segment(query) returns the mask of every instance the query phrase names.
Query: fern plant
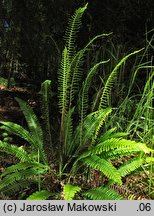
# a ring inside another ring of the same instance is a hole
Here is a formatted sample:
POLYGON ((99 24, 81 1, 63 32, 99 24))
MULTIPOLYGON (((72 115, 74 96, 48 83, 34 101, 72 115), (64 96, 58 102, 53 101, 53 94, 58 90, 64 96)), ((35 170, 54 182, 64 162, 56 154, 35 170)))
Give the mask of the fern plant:
POLYGON ((0 128, 7 131, 12 133, 20 137, 26 141, 31 145, 26 149, 22 146, 18 147, 14 144, 10 144, 4 141, 0 141, 0 151, 11 155, 16 157, 20 162, 5 169, 5 171, 1 175, 1 179, 0 190, 7 193, 11 193, 20 189, 26 187, 32 182, 38 183, 38 189, 41 190, 41 176, 48 172, 50 169, 45 152, 44 153, 42 130, 40 126, 37 118, 30 106, 22 100, 18 98, 16 98, 25 116, 29 130, 25 129, 21 126, 12 122, 0 122, 2 125, 0 128), (25 184, 21 183, 25 181, 25 184))
MULTIPOLYGON (((90 51, 90 46, 98 38, 107 37, 111 34, 103 34, 96 36, 79 51, 76 50, 76 44, 75 40, 81 25, 81 19, 87 7, 87 4, 75 11, 74 15, 70 18, 68 26, 66 30, 65 39, 66 43, 62 55, 61 64, 58 73, 58 97, 59 111, 61 115, 59 129, 60 132, 58 146, 54 149, 52 134, 52 128, 50 124, 49 90, 51 81, 47 79, 42 85, 41 91, 42 101, 42 109, 46 125, 46 134, 43 134, 43 131, 37 117, 28 104, 21 99, 17 98, 20 107, 23 112, 27 122, 28 130, 17 124, 10 122, 0 122, 2 124, 1 128, 18 136, 27 141, 30 145, 26 152, 23 148, 0 141, 0 150, 17 157, 20 162, 8 168, 2 173, 0 190, 3 192, 8 186, 14 188, 21 185, 21 180, 33 180, 38 182, 38 191, 30 196, 29 199, 42 197, 47 198, 51 195, 41 188, 41 177, 51 170, 49 164, 53 162, 58 163, 59 169, 56 176, 59 182, 66 180, 69 184, 71 178, 75 178, 77 174, 82 172, 87 167, 101 171, 103 176, 107 177, 109 181, 107 187, 99 188, 95 190, 87 191, 84 195, 89 198, 102 199, 110 198, 115 199, 120 197, 108 188, 111 184, 122 184, 122 178, 144 164, 148 165, 154 162, 150 154, 154 151, 144 144, 123 138, 128 134, 122 133, 117 133, 115 128, 105 131, 103 127, 112 110, 109 106, 111 91, 117 75, 119 67, 131 56, 139 52, 140 50, 131 53, 124 57, 114 68, 107 80, 100 94, 98 106, 93 112, 89 112, 89 92, 93 78, 100 66, 108 63, 109 59, 101 61, 92 66, 86 76, 82 76, 83 68, 83 64, 86 57, 86 53, 90 51), (114 160, 124 156, 128 156, 133 155, 135 159, 129 159, 123 166, 115 167, 114 160), (45 145, 51 146, 51 151, 53 155, 52 160, 48 162, 48 152, 45 152, 45 145), (49 137, 45 139, 44 135, 49 137)), ((73 188, 69 185, 64 186, 64 198, 69 199, 73 199, 74 194, 80 189, 77 187, 73 188)))

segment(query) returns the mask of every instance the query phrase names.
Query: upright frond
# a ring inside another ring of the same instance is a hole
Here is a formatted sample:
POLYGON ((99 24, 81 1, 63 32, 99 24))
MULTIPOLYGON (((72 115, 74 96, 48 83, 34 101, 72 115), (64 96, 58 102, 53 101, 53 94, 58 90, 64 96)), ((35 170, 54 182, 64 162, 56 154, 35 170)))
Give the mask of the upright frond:
POLYGON ((64 37, 66 42, 66 46, 68 51, 68 60, 69 64, 71 62, 73 57, 74 57, 75 51, 75 46, 76 36, 80 29, 82 23, 81 22, 82 17, 84 12, 86 9, 88 4, 87 4, 83 7, 81 7, 76 10, 73 16, 69 19, 68 23, 68 27, 66 29, 65 37, 64 37))
POLYGON ((69 74, 69 69, 67 55, 67 49, 65 46, 65 49, 63 51, 61 63, 61 67, 59 71, 58 78, 58 82, 59 82, 58 86, 59 96, 59 106, 60 112, 64 115, 66 113, 68 101, 68 89, 69 85, 68 87, 69 80, 68 79, 69 77, 68 72, 69 74))
POLYGON ((52 139, 51 134, 51 130, 50 117, 49 102, 51 91, 50 92, 51 81, 49 80, 45 80, 41 85, 40 96, 41 94, 41 107, 43 119, 43 128, 44 138, 44 142, 49 145, 52 152, 53 153, 52 139))

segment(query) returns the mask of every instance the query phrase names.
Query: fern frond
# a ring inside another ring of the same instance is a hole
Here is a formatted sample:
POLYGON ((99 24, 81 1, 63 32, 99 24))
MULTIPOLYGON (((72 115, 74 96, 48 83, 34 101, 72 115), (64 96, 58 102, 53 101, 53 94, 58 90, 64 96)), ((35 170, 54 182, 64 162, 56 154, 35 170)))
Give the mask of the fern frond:
POLYGON ((31 179, 33 182, 34 177, 39 175, 41 174, 45 174, 47 172, 46 167, 44 170, 44 167, 39 168, 37 167, 32 167, 34 168, 30 168, 25 170, 21 170, 18 172, 12 172, 11 174, 7 175, 3 178, 2 178, 0 186, 0 191, 4 189, 10 185, 16 184, 16 182, 28 179, 29 180, 31 179))
POLYGON ((63 51, 61 63, 61 67, 59 71, 58 81, 59 83, 58 87, 59 95, 59 106, 60 112, 65 114, 67 109, 68 91, 68 87, 69 87, 68 83, 69 79, 69 69, 68 62, 67 51, 68 53, 66 46, 65 49, 63 51))
POLYGON ((135 54, 136 54, 142 50, 144 49, 140 49, 140 50, 135 51, 127 55, 118 63, 110 74, 105 84, 100 100, 99 109, 108 107, 109 105, 110 107, 109 100, 112 88, 117 76, 117 71, 122 64, 125 63, 126 60, 131 56, 135 54))
POLYGON ((130 155, 140 153, 145 153, 147 154, 153 152, 153 150, 147 147, 145 144, 141 143, 137 143, 134 145, 130 146, 116 149, 112 150, 109 152, 103 153, 103 156, 107 159, 114 159, 119 158, 121 157, 130 155))
POLYGON ((91 189, 83 193, 82 194, 86 197, 92 200, 122 200, 123 198, 122 196, 115 191, 106 187, 99 187, 95 189, 91 189))
POLYGON ((84 53, 85 55, 84 50, 81 50, 77 52, 77 53, 72 60, 70 67, 71 73, 71 81, 69 93, 69 107, 73 106, 72 105, 72 103, 74 99, 75 93, 79 90, 80 80, 81 82, 81 77, 83 69, 82 67, 83 63, 84 53))
POLYGON ((66 42, 66 46, 68 51, 68 60, 69 64, 71 62, 73 57, 74 57, 75 51, 74 49, 75 47, 76 36, 80 29, 82 23, 81 22, 82 17, 84 12, 86 9, 88 4, 87 4, 83 7, 81 7, 76 10, 73 16, 69 19, 68 24, 68 28, 67 26, 65 36, 64 38, 66 42))
POLYGON ((102 134, 98 139, 99 141, 99 143, 106 141, 108 139, 114 138, 118 138, 123 137, 128 135, 128 133, 122 132, 115 132, 116 128, 111 128, 111 129, 102 134))
POLYGON ((74 197, 76 193, 80 191, 82 189, 78 186, 75 186, 70 184, 66 184, 65 186, 64 184, 63 192, 64 200, 73 200, 74 197))
POLYGON ((105 108, 107 109, 103 109, 93 112, 86 116, 83 122, 83 126, 81 127, 81 123, 82 125, 81 121, 80 124, 77 126, 75 131, 74 132, 74 138, 72 142, 72 146, 73 144, 77 150, 77 151, 84 146, 88 144, 89 140, 91 144, 91 142, 94 134, 100 122, 104 121, 107 116, 111 113, 112 109, 110 108, 105 108), (81 128, 82 128, 83 129, 82 136, 82 141, 81 138, 81 128))
POLYGON ((72 115, 74 111, 74 108, 70 109, 69 110, 66 116, 65 115, 64 126, 64 149, 63 147, 64 154, 68 156, 72 150, 73 146, 71 145, 72 139, 73 128, 72 123, 72 115))
POLYGON ((0 122, 3 126, 0 127, 0 128, 12 133, 20 137, 28 142, 33 146, 36 148, 37 148, 36 142, 34 142, 30 133, 30 132, 25 129, 21 126, 17 124, 12 122, 8 122, 0 121, 0 122))
POLYGON ((27 102, 23 101, 22 99, 16 98, 15 98, 19 104, 20 107, 25 117, 29 130, 33 137, 35 137, 35 139, 37 143, 39 149, 43 149, 43 134, 42 129, 39 122, 37 117, 30 106, 29 106, 27 102))
POLYGON ((31 168, 39 169, 43 169, 47 171, 48 169, 49 171, 49 167, 40 163, 36 162, 20 162, 22 163, 18 163, 14 165, 12 165, 6 168, 4 172, 0 175, 2 177, 6 176, 6 175, 18 172, 31 168))
POLYGON ((3 122, 1 121, 0 123, 4 125, 0 127, 0 128, 12 133, 22 138, 28 142, 30 143, 33 148, 34 153, 35 152, 38 152, 38 148, 40 152, 40 156, 42 160, 46 163, 47 163, 46 155, 45 155, 42 144, 39 142, 41 142, 40 139, 38 143, 38 138, 37 140, 35 133, 34 135, 29 132, 21 126, 12 122, 3 122))
POLYGON ((81 120, 85 117, 88 106, 88 93, 91 83, 93 77, 96 72, 97 68, 101 65, 110 61, 108 60, 104 61, 102 61, 94 65, 90 70, 84 82, 83 83, 81 97, 79 100, 80 102, 78 103, 82 104, 80 106, 81 120))
POLYGON ((15 146, 17 145, 9 144, 5 142, 0 141, 0 151, 5 152, 8 154, 10 154, 18 158, 19 160, 24 161, 29 161, 29 162, 34 160, 33 157, 30 157, 32 156, 25 151, 25 150, 20 147, 15 146))
POLYGON ((48 147, 49 145, 52 152, 53 153, 52 139, 51 134, 50 116, 49 105, 50 91, 51 81, 49 80, 45 80, 41 85, 40 96, 41 94, 41 107, 42 113, 44 124, 43 123, 44 129, 43 128, 44 136, 44 143, 48 143, 48 147))
POLYGON ((83 123, 83 127, 85 131, 84 130, 83 137, 83 142, 80 144, 84 145, 89 139, 89 138, 93 138, 93 134, 94 135, 97 133, 98 125, 103 124, 101 123, 105 122, 106 117, 112 112, 112 109, 110 108, 105 108, 107 109, 102 109, 95 112, 89 114, 85 119, 83 123))
POLYGON ((71 80, 70 95, 70 103, 71 105, 74 98, 74 94, 77 92, 81 78, 82 72, 83 68, 82 70, 83 61, 85 54, 89 49, 90 45, 96 40, 100 38, 109 36, 111 33, 107 34, 104 34, 98 35, 91 39, 86 46, 77 52, 73 58, 71 62, 71 67, 70 65, 71 70, 70 68, 72 74, 73 74, 71 79, 72 81, 71 80))
POLYGON ((99 157, 96 155, 92 155, 90 156, 82 159, 87 165, 94 169, 98 169, 99 170, 106 176, 110 179, 119 184, 123 184, 122 183, 121 177, 119 172, 111 163, 104 159, 99 157))
POLYGON ((13 184, 9 184, 9 188, 7 184, 5 188, 4 186, 2 190, 3 192, 3 193, 10 196, 11 194, 11 196, 15 194, 15 193, 20 191, 20 193, 23 189, 30 188, 31 186, 31 184, 37 183, 35 179, 33 179, 33 181, 28 179, 24 180, 22 178, 22 181, 17 182, 17 181, 13 184))
POLYGON ((154 158, 150 157, 136 157, 138 158, 134 158, 129 160, 118 169, 118 170, 120 173, 122 177, 123 177, 130 174, 130 173, 134 171, 143 165, 143 164, 147 164, 154 163, 154 158))
POLYGON ((110 138, 112 139, 108 139, 105 141, 96 145, 91 151, 91 152, 96 154, 100 154, 104 151, 108 152, 108 155, 111 155, 113 152, 113 155, 119 153, 119 155, 125 152, 125 151, 128 152, 130 150, 138 152, 151 153, 149 152, 153 151, 153 150, 147 147, 146 144, 137 142, 130 140, 118 138, 110 138), (114 150, 113 149, 115 150, 111 152, 110 150, 114 150))
POLYGON ((26 200, 47 200, 50 196, 54 195, 52 193, 46 190, 40 190, 42 191, 37 191, 30 195, 26 200))

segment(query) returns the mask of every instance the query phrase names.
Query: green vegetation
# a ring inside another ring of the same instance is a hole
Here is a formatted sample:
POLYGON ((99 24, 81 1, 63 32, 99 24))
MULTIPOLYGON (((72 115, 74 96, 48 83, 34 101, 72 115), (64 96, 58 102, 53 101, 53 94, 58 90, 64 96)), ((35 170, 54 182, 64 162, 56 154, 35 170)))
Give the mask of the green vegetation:
MULTIPOLYGON (((2 134, 2 138, 0 141, 0 151, 5 155, 13 155, 16 159, 16 163, 5 168, 0 176, 0 188, 1 196, 6 196, 11 197, 14 193, 18 194, 18 199, 26 199, 31 200, 38 199, 64 199, 68 200, 77 199, 114 200, 125 199, 129 199, 129 196, 135 197, 135 194, 124 194, 114 189, 115 185, 122 187, 126 177, 144 172, 148 174, 148 196, 153 197, 153 166, 154 160, 153 156, 154 130, 154 110, 152 106, 154 91, 153 77, 154 75, 153 66, 149 65, 149 61, 143 63, 143 58, 148 51, 148 47, 134 51, 119 57, 111 53, 98 61, 92 61, 87 68, 86 64, 93 51, 93 46, 99 40, 107 40, 111 37, 112 33, 98 35, 92 38, 84 47, 79 49, 77 45, 76 39, 82 23, 82 17, 87 8, 88 4, 77 9, 74 14, 69 20, 64 39, 65 43, 61 58, 60 65, 57 75, 58 85, 57 90, 53 92, 52 87, 54 80, 46 80, 42 82, 39 94, 40 105, 39 109, 41 116, 37 115, 26 101, 17 97, 15 98, 18 103, 26 121, 24 125, 15 123, 8 121, 0 121, 2 134), (152 73, 147 77, 145 86, 142 87, 140 95, 131 95, 137 74, 140 69, 150 69, 152 73), (128 92, 124 95, 125 91, 122 86, 123 72, 128 60, 135 58, 139 58, 133 68, 133 74, 129 82, 128 92), (97 178, 94 186, 90 183, 92 171, 97 173, 102 180, 97 186, 97 178), (111 108, 114 100, 114 92, 116 88, 121 95, 116 108, 111 108), (98 80, 97 75, 103 69, 107 69, 108 73, 104 80, 103 76, 98 80), (6 139, 7 134, 16 136, 19 143, 13 143, 15 140, 6 139), (55 105, 52 105, 56 103, 56 117, 52 115, 55 105), (99 85, 94 86, 95 81, 101 81, 100 87, 99 85), (24 140, 25 146, 20 145, 20 140, 24 140), (29 193, 24 194, 24 189, 29 190, 29 193), (35 186, 35 190, 31 190, 31 185, 35 186)), ((97 56, 104 56, 101 49, 97 56)))

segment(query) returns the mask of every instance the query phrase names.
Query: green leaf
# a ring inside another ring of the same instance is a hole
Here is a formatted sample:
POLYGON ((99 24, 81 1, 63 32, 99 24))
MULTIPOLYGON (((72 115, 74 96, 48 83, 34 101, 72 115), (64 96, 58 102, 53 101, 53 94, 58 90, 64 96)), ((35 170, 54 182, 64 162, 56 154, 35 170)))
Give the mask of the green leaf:
POLYGON ((80 191, 82 189, 78 186, 75 186, 70 184, 66 184, 65 186, 64 184, 63 194, 64 192, 64 200, 73 200, 74 197, 76 193, 80 191))
POLYGON ((111 163, 104 159, 97 156, 97 155, 93 155, 86 158, 81 159, 89 166, 94 169, 98 169, 99 170, 110 179, 111 179, 115 182, 119 184, 122 184, 122 182, 121 178, 120 173, 111 163))
POLYGON ((40 190, 42 191, 37 191, 30 195, 26 200, 47 200, 50 196, 54 195, 52 193, 46 190, 40 190))
POLYGON ((113 190, 106 187, 97 187, 99 188, 91 189, 83 193, 82 194, 86 197, 93 200, 122 200, 123 198, 122 196, 113 190))

